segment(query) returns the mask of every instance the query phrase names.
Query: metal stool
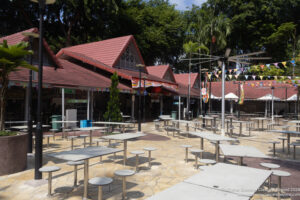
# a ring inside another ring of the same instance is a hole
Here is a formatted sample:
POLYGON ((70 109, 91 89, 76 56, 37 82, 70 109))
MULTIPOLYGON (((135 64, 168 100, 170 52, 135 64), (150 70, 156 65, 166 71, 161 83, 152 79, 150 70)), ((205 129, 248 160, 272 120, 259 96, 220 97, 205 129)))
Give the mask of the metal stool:
POLYGON ((131 176, 135 174, 135 172, 131 170, 118 170, 113 173, 117 176, 123 177, 122 178, 122 199, 125 199, 126 197, 126 177, 131 176))
MULTIPOLYGON (((268 169, 269 170, 271 170, 276 169, 280 167, 280 165, 269 163, 260 163, 260 165, 268 169)), ((269 189, 271 186, 271 175, 269 178, 269 189)))
POLYGON ((89 184, 93 185, 98 186, 98 200, 102 200, 103 193, 102 188, 102 186, 108 185, 112 183, 113 179, 106 177, 97 177, 93 178, 88 181, 89 183, 89 184))
POLYGON ((216 161, 215 160, 207 159, 200 159, 199 162, 204 164, 207 165, 212 165, 216 163, 216 161))
POLYGON ((50 137, 54 137, 51 135, 43 135, 44 138, 47 138, 47 148, 49 148, 50 142, 49 143, 50 137))
POLYGON ((185 156, 185 160, 187 164, 188 161, 188 148, 191 148, 193 146, 191 145, 181 145, 181 147, 185 148, 186 155, 185 156))
POLYGON ((275 158, 275 145, 281 143, 277 141, 271 141, 267 143, 272 144, 273 144, 273 155, 275 158))
POLYGON ((66 165, 74 166, 74 187, 77 187, 77 166, 79 165, 83 165, 84 163, 84 161, 70 161, 66 163, 68 164, 66 165))
POLYGON ((133 151, 129 153, 136 155, 136 172, 138 172, 139 168, 138 170, 139 160, 139 155, 146 153, 143 151, 138 151, 140 150, 136 151, 133 151))
POLYGON ((189 151, 193 154, 195 154, 195 169, 199 168, 198 167, 198 156, 200 153, 200 157, 202 160, 202 154, 203 150, 199 149, 192 149, 189 151))
POLYGON ((39 171, 42 172, 48 173, 48 196, 51 196, 52 184, 52 172, 55 172, 60 170, 62 168, 55 166, 46 166, 41 168, 40 167, 39 171))
MULTIPOLYGON (((89 137, 89 135, 80 135, 79 137, 84 139, 84 143, 83 144, 85 149, 87 143, 86 142, 86 137, 89 137)), ((88 144, 89 144, 89 143, 88 142, 88 144)))
POLYGON ((296 147, 299 146, 300 146, 300 143, 298 143, 294 142, 290 144, 293 146, 293 151, 294 149, 293 154, 293 158, 295 161, 296 157, 296 147))
POLYGON ((280 199, 281 187, 281 177, 287 177, 291 175, 289 172, 278 170, 272 170, 273 174, 272 172, 272 175, 277 176, 278 176, 278 200, 280 199))
POLYGON ((278 139, 282 140, 282 152, 285 152, 284 145, 286 139, 287 141, 287 138, 285 137, 279 137, 278 139))
POLYGON ((148 151, 148 167, 151 168, 151 151, 155 151, 157 149, 153 147, 147 147, 143 149, 146 151, 148 151))
POLYGON ((73 150, 74 144, 74 139, 78 137, 76 136, 68 136, 68 139, 71 139, 71 150, 73 150))

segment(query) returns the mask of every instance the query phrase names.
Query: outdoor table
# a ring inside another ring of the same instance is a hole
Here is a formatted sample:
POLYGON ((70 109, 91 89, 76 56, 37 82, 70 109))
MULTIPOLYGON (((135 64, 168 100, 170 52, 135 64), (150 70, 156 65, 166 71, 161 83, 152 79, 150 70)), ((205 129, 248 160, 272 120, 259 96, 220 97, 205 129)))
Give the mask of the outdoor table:
POLYGON ((48 154, 49 156, 64 160, 71 161, 79 161, 84 160, 84 189, 83 200, 87 200, 88 185, 89 173, 89 159, 105 155, 113 154, 114 153, 121 152, 122 150, 114 148, 102 147, 86 147, 88 148, 79 149, 68 151, 59 152, 50 154, 48 154))
POLYGON ((6 121, 3 123, 8 124, 9 124, 9 126, 10 128, 12 124, 26 124, 29 122, 27 121, 6 121))
POLYGON ((146 134, 139 132, 135 133, 128 133, 112 135, 107 136, 103 136, 102 138, 110 140, 119 140, 123 141, 124 155, 123 160, 123 164, 126 165, 127 155, 127 141, 130 139, 138 138, 139 137, 146 136, 146 134))
POLYGON ((246 157, 265 158, 270 158, 254 147, 250 146, 234 145, 220 144, 220 147, 225 157, 230 156, 235 157, 239 157, 239 165, 242 165, 243 163, 243 158, 246 157))
POLYGON ((128 118, 130 119, 132 117, 129 115, 122 115, 122 117, 123 123, 127 117, 128 118))
MULTIPOLYGON (((22 126, 14 126, 10 127, 10 129, 14 129, 19 130, 27 129, 29 127, 26 125, 22 126)), ((42 128, 46 128, 50 127, 50 125, 42 125, 42 128)), ((32 125, 32 128, 36 128, 36 125, 32 125)))
POLYGON ((257 121, 257 125, 258 127, 257 126, 258 130, 265 130, 264 129, 264 120, 267 120, 267 118, 261 117, 257 117, 255 118, 251 118, 251 120, 256 120, 257 121), (262 125, 261 129, 259 127, 260 122, 259 124, 260 120, 262 125))
POLYGON ((241 136, 242 132, 242 124, 245 123, 245 124, 250 123, 248 121, 244 121, 234 120, 233 123, 239 123, 240 124, 239 129, 239 136, 241 136))
MULTIPOLYGON (((213 119, 215 118, 208 116, 204 116, 206 117, 201 117, 205 120, 210 120, 210 126, 212 130, 213 123, 213 119)), ((205 125, 206 126, 207 126, 206 122, 205 125)))
MULTIPOLYGON (((181 123, 186 124, 186 127, 187 135, 190 129, 190 125, 193 124, 197 123, 198 122, 183 120, 172 120, 172 122, 175 122, 179 124, 181 123)), ((178 127, 179 129, 179 126, 178 127)))
POLYGON ((68 123, 76 123, 79 121, 51 121, 52 125, 54 123, 61 123, 63 125, 62 132, 62 136, 64 139, 65 135, 64 128, 66 127, 65 124, 68 123))
POLYGON ((205 166, 203 171, 159 193, 147 199, 150 200, 172 200, 176 199, 195 200, 201 199, 218 200, 245 200, 245 199, 249 200, 272 173, 270 170, 265 170, 242 166, 220 163, 210 166, 205 166))
POLYGON ((296 131, 299 132, 300 132, 300 120, 292 120, 294 121, 289 121, 289 123, 295 123, 296 125, 296 131))
POLYGON ((103 130, 108 128, 104 127, 85 127, 83 128, 76 128, 73 130, 80 131, 89 131, 90 142, 90 146, 92 146, 92 134, 93 130, 103 130))
POLYGON ((284 116, 282 115, 273 115, 273 116, 275 120, 275 125, 279 125, 280 123, 279 122, 279 118, 282 118, 284 116))
POLYGON ((206 132, 190 132, 190 134, 195 136, 200 137, 200 149, 204 150, 204 144, 203 140, 206 139, 210 141, 215 142, 216 154, 216 160, 218 163, 219 159, 219 147, 220 141, 236 141, 236 139, 228 137, 215 134, 206 132))
MULTIPOLYGON (((288 154, 290 154, 290 138, 291 134, 298 135, 300 135, 300 132, 295 131, 281 130, 270 130, 269 132, 279 133, 286 134, 287 136, 287 144, 288 154)), ((299 122, 300 124, 300 121, 299 122)))
POLYGON ((229 121, 227 121, 227 132, 229 132, 228 129, 228 122, 230 122, 230 136, 232 136, 233 132, 233 119, 237 118, 233 116, 229 116, 225 118, 229 118, 229 121))
POLYGON ((91 123, 96 124, 111 125, 118 125, 122 127, 122 133, 126 132, 125 131, 125 126, 128 125, 128 126, 134 124, 132 123, 118 122, 111 122, 99 121, 97 122, 93 122, 91 123))
POLYGON ((164 122, 164 126, 168 125, 168 122, 174 119, 168 115, 160 115, 159 118, 160 119, 164 122))

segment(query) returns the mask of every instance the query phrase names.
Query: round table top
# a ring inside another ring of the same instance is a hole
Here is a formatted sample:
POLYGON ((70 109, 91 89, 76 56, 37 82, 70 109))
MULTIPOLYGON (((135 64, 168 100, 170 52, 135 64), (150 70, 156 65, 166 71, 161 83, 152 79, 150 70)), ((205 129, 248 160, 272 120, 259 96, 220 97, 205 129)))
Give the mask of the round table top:
POLYGON ((84 164, 84 161, 68 161, 67 164, 72 166, 76 165, 80 165, 84 164))
POLYGON ((285 137, 278 137, 278 139, 284 140, 288 139, 285 137))
POLYGON ((185 148, 189 148, 193 146, 191 145, 181 145, 181 147, 185 148))
POLYGON ((132 151, 129 153, 139 155, 140 154, 144 154, 146 152, 139 150, 135 150, 137 151, 132 151))
POLYGON ((293 146, 300 146, 300 142, 294 142, 290 144, 293 146))
POLYGON ((272 170, 273 174, 273 175, 278 176, 289 176, 292 175, 288 172, 280 170, 272 170))
POLYGON ((190 152, 193 153, 200 153, 205 151, 201 149, 200 149, 190 149, 190 152))
POLYGON ((69 139, 76 138, 79 136, 68 136, 69 139))
POLYGON ((269 141, 268 143, 274 144, 272 143, 276 144, 279 144, 281 142, 277 141, 269 141))
POLYGON ((200 159, 199 162, 201 163, 210 164, 214 164, 217 162, 215 160, 207 159, 200 159))
POLYGON ((88 182, 93 185, 101 186, 110 184, 111 182, 112 184, 113 179, 106 177, 94 177, 96 178, 89 179, 89 180, 88 182))
POLYGON ((131 176, 135 174, 135 172, 131 170, 118 170, 114 172, 115 175, 120 176, 131 176))
POLYGON ((43 135, 43 137, 53 137, 53 135, 43 135))
POLYGON ((260 163, 261 166, 271 169, 275 169, 280 167, 281 166, 276 164, 270 163, 260 163))
POLYGON ((41 172, 52 172, 59 171, 61 168, 57 166, 45 166, 41 168, 38 170, 41 172))
POLYGON ((153 151, 158 150, 156 148, 152 147, 145 147, 144 150, 149 151, 153 151))
POLYGON ((81 135, 78 137, 89 137, 89 135, 81 135))

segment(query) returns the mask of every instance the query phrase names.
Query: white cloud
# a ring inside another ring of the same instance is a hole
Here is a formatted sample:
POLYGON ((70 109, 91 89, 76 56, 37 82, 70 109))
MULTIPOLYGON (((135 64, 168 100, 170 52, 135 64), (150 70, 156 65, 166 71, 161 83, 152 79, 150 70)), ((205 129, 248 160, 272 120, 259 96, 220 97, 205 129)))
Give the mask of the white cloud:
POLYGON ((187 10, 191 8, 192 8, 193 3, 195 5, 201 6, 202 4, 203 3, 207 1, 205 0, 170 0, 168 1, 172 4, 176 4, 176 7, 175 8, 179 10, 187 10))

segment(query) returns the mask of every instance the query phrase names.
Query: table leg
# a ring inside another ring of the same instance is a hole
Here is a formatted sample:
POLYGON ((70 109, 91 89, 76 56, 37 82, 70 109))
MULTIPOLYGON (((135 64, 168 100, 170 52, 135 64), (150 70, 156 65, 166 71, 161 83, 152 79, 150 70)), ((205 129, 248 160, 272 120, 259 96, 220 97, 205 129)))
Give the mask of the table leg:
POLYGON ((74 187, 78 186, 77 185, 77 165, 74 165, 74 187))
POLYGON ((198 163, 198 157, 196 152, 195 157, 195 169, 197 169, 198 163))
POLYGON ((216 141, 216 147, 215 145, 216 151, 216 162, 219 162, 219 141, 216 141))
POLYGON ((240 133, 239 131, 239 136, 241 136, 242 130, 242 123, 240 123, 240 131, 239 129, 240 133))
POLYGON ((277 199, 280 200, 280 196, 281 190, 280 192, 281 188, 281 178, 282 177, 278 176, 278 194, 277 199))
POLYGON ((90 139, 90 146, 92 146, 92 131, 91 129, 89 133, 90 139))
POLYGON ((259 120, 257 120, 258 126, 258 131, 260 129, 259 122, 259 120))
POLYGON ((264 130, 264 121, 262 119, 262 130, 264 130))
POLYGON ((128 141, 124 140, 124 152, 123 165, 126 165, 127 155, 127 142, 128 141))
POLYGON ((122 179, 123 182, 122 187, 123 185, 122 191, 123 189, 122 198, 123 199, 125 199, 126 195, 126 177, 122 177, 123 181, 122 179))
POLYGON ((232 123, 233 119, 231 117, 230 120, 230 137, 232 137, 233 132, 232 123))
POLYGON ((186 153, 185 158, 187 164, 188 161, 188 148, 186 148, 186 153))
POLYGON ((48 179, 48 196, 51 196, 52 184, 52 172, 49 172, 48 179))
POLYGON ((86 146, 86 137, 84 137, 84 149, 86 146))
POLYGON ((99 186, 98 189, 98 200, 102 200, 102 186, 99 186))
POLYGON ((243 157, 239 157, 239 165, 242 166, 243 164, 243 157))
POLYGON ((149 151, 148 160, 148 167, 151 168, 151 151, 149 151))
POLYGON ((84 189, 83 200, 87 200, 88 198, 87 199, 88 186, 89 172, 88 173, 89 168, 88 170, 89 164, 89 160, 87 159, 85 160, 84 161, 84 189))
POLYGON ((138 172, 139 158, 138 154, 136 154, 136 172, 138 172))
POLYGON ((47 137, 47 148, 49 148, 49 137, 47 137))
POLYGON ((200 149, 204 150, 204 139, 202 138, 200 138, 200 149))
POLYGON ((287 153, 290 154, 290 134, 287 134, 287 153))
POLYGON ((71 138, 71 150, 73 150, 73 139, 75 138, 71 138))
POLYGON ((275 143, 273 143, 273 157, 275 157, 275 143))

